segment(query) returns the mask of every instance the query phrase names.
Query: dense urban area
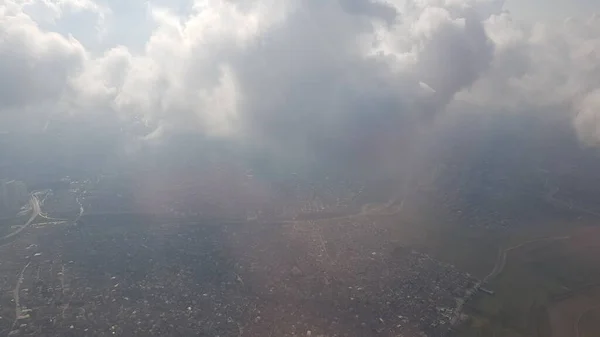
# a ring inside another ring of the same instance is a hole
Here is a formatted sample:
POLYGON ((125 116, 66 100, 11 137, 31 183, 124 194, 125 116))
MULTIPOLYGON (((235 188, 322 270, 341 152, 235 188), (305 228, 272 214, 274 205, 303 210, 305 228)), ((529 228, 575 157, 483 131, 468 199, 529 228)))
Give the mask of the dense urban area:
MULTIPOLYGON (((594 308, 600 300, 598 260, 600 236, 596 223, 600 212, 592 201, 598 198, 598 158, 589 150, 574 147, 561 148, 547 138, 528 141, 535 150, 513 146, 524 140, 510 133, 498 139, 476 142, 478 133, 447 135, 454 138, 434 144, 414 165, 399 166, 392 174, 366 174, 363 167, 322 166, 312 171, 291 165, 253 164, 217 150, 203 150, 189 163, 174 155, 161 161, 156 153, 125 163, 117 161, 98 169, 82 164, 66 170, 63 158, 39 156, 35 164, 18 166, 6 159, 0 186, 0 336, 256 336, 551 337, 594 336, 594 308)), ((19 161, 20 151, 7 158, 19 161)))
MULTIPOLYGON (((361 205, 366 189, 362 186, 325 177, 322 183, 306 184, 295 174, 275 188, 268 186, 270 194, 258 199, 253 175, 244 171, 244 176, 215 178, 200 187, 187 184, 188 189, 171 186, 135 198, 119 191, 119 177, 102 177, 79 181, 63 178, 51 189, 32 191, 17 219, 35 219, 8 229, 0 249, 4 257, 0 266, 3 292, 0 326, 11 336, 153 335, 290 336, 295 335, 336 336, 360 334, 446 336, 461 313, 456 309, 473 290, 479 280, 454 266, 395 241, 399 233, 392 220, 403 208, 401 200, 361 205), (222 182, 242 179, 233 193, 222 182)), ((23 202, 23 195, 10 192, 5 197, 8 203, 23 202)))
POLYGON ((0 267, 0 332, 10 336, 360 336, 470 336, 469 327, 483 318, 479 303, 499 298, 499 281, 511 271, 510 252, 530 243, 543 242, 550 244, 568 239, 562 236, 533 236, 506 246, 513 230, 543 214, 570 221, 595 213, 569 198, 577 190, 570 188, 564 193, 548 182, 548 172, 533 168, 518 187, 485 161, 470 172, 449 161, 405 181, 387 181, 382 184, 323 175, 317 179, 291 171, 277 180, 265 180, 253 171, 220 164, 200 172, 203 179, 183 171, 175 175, 143 170, 128 174, 97 175, 92 178, 65 177, 32 187, 21 181, 2 180, 3 222, 0 252, 3 257, 0 267), (528 212, 520 211, 525 206, 513 202, 517 196, 527 201, 528 212), (493 194, 482 190, 479 186, 492 186, 493 194), (382 188, 391 185, 404 188, 382 188))

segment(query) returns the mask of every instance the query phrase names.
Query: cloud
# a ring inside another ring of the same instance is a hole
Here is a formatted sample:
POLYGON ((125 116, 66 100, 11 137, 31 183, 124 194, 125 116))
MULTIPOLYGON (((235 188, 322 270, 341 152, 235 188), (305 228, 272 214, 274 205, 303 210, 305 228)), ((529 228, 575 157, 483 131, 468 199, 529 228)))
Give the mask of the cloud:
MULTIPOLYGON (((40 25, 22 2, 6 2, 0 6, 0 113, 18 127, 27 123, 18 116, 52 112, 53 119, 88 114, 88 120, 106 119, 134 137, 153 141, 179 133, 192 133, 271 148, 277 151, 306 155, 321 151, 349 154, 377 152, 391 142, 405 142, 420 126, 446 110, 447 105, 465 101, 484 110, 553 110, 572 115, 572 122, 584 143, 597 143, 598 69, 598 19, 583 23, 569 21, 560 26, 512 21, 510 13, 502 12, 502 1, 484 0, 344 0, 332 1, 302 0, 191 1, 174 4, 150 2, 144 19, 113 2, 54 1, 55 6, 103 13, 106 31, 113 33, 129 15, 146 28, 149 35, 139 34, 136 43, 112 46, 99 50, 66 34, 54 33, 65 27, 40 25)), ((28 6, 47 5, 51 2, 30 0, 28 6)), ((60 11, 61 15, 79 16, 78 10, 60 11)))
POLYGON ((67 88, 68 79, 79 71, 84 61, 86 52, 83 46, 75 39, 51 32, 42 31, 35 21, 21 11, 16 5, 9 3, 0 8, 0 65, 0 118, 10 120, 15 119, 24 124, 34 111, 41 110, 45 106, 55 106, 59 105, 67 88))
POLYGON ((596 115, 597 107, 597 91, 600 85, 600 38, 597 34, 600 22, 595 16, 586 21, 567 20, 557 25, 546 25, 539 23, 531 25, 526 25, 513 21, 506 12, 489 18, 486 22, 486 32, 496 47, 492 66, 468 90, 458 95, 459 99, 468 101, 484 107, 498 108, 510 111, 536 111, 549 114, 562 114, 570 117, 580 138, 584 143, 592 145, 598 142, 596 115))

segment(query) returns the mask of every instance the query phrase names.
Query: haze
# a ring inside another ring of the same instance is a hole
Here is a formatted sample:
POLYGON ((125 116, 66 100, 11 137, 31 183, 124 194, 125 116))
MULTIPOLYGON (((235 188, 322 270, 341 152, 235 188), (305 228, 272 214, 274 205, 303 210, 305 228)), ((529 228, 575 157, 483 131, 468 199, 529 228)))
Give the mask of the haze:
POLYGON ((47 336, 159 335, 250 336, 448 336, 592 336, 600 330, 593 322, 597 303, 595 263, 597 209, 600 125, 600 6, 593 1, 436 0, 0 0, 0 188, 0 255, 7 257, 0 266, 6 296, 0 298, 0 334, 41 336, 48 320, 47 336))

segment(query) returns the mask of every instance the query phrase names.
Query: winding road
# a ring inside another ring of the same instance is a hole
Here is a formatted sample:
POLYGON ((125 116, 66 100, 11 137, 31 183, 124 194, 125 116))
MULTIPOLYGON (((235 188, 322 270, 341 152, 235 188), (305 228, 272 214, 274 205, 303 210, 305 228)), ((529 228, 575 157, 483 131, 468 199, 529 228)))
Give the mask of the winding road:
POLYGON ((530 244, 546 241, 550 242, 554 241, 570 239, 570 236, 562 236, 560 237, 549 237, 531 240, 519 244, 505 249, 500 249, 499 252, 498 257, 494 266, 490 273, 479 282, 474 285, 472 289, 468 290, 466 296, 460 300, 454 312, 450 326, 453 327, 459 322, 464 306, 481 287, 492 280, 500 274, 501 274, 504 269, 506 264, 507 254, 512 251, 530 244))
POLYGON ((79 196, 76 199, 76 201, 78 204, 80 208, 79 214, 78 215, 74 222, 75 224, 80 219, 84 212, 84 208, 79 196))
MULTIPOLYGON (((352 214, 346 215, 335 216, 309 220, 305 219, 301 220, 296 219, 279 221, 278 223, 285 224, 297 224, 314 221, 346 220, 366 216, 370 216, 374 215, 381 216, 393 216, 401 213, 403 209, 404 198, 399 205, 396 205, 397 201, 396 199, 391 199, 388 203, 381 205, 377 206, 374 204, 368 204, 364 205, 361 208, 360 212, 352 214), (385 211, 391 208, 391 211, 385 212, 385 211)), ((82 210, 83 213, 83 207, 82 210)))
MULTIPOLYGON (((31 225, 34 220, 41 214, 41 209, 40 205, 39 200, 35 192, 30 195, 30 203, 33 213, 25 224, 16 230, 9 234, 0 238, 0 243, 11 239, 15 237, 31 225)), ((8 243, 3 243, 6 244, 8 243)))
POLYGON ((593 312, 600 309, 600 306, 596 306, 587 310, 580 315, 579 316, 576 321, 574 325, 575 337, 581 337, 579 328, 580 324, 581 321, 584 316, 593 312))
POLYGON ((481 283, 484 284, 495 278, 497 276, 504 270, 506 263, 507 254, 512 251, 523 247, 530 244, 542 242, 550 242, 570 239, 570 236, 563 236, 559 237, 549 237, 531 240, 527 241, 511 247, 499 251, 498 258, 494 267, 490 273, 483 279, 481 283))

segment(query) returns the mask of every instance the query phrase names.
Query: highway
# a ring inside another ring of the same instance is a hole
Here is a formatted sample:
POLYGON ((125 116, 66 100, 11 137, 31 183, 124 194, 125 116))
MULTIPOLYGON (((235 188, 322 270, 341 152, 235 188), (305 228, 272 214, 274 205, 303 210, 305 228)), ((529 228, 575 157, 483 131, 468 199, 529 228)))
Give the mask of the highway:
POLYGON ((79 196, 76 199, 76 201, 80 207, 80 211, 77 217, 74 222, 75 224, 80 219, 84 212, 84 208, 79 196))
POLYGON ((31 225, 34 220, 41 214, 41 209, 40 205, 39 200, 35 192, 30 195, 30 205, 32 210, 32 214, 28 220, 24 225, 20 227, 16 230, 9 234, 0 238, 0 243, 11 239, 15 237, 31 225))
POLYGON ((553 205, 557 207, 561 207, 582 212, 588 214, 598 217, 600 217, 600 213, 594 211, 577 205, 571 202, 564 201, 555 197, 557 193, 561 190, 557 187, 547 193, 544 197, 546 201, 553 205))
POLYGON ((597 310, 600 309, 600 306, 596 306, 589 309, 582 313, 577 319, 574 325, 574 329, 575 333, 574 336, 577 337, 581 337, 579 328, 581 320, 585 315, 597 310))
POLYGON ((500 249, 499 252, 498 257, 494 266, 490 273, 481 281, 475 284, 472 289, 469 290, 463 299, 461 299, 455 309, 454 314, 451 320, 451 327, 453 327, 459 322, 464 306, 479 289, 483 285, 489 282, 502 273, 506 264, 507 255, 509 252, 530 244, 546 241, 550 242, 554 241, 570 239, 569 235, 559 237, 549 237, 531 240, 519 244, 505 249, 500 249))
POLYGON ((563 236, 559 237, 549 237, 531 240, 527 241, 500 251, 495 265, 491 272, 482 280, 482 284, 486 283, 493 279, 502 272, 506 264, 506 259, 509 252, 530 244, 547 241, 548 242, 570 239, 570 236, 563 236))
POLYGON ((360 211, 357 213, 346 215, 335 216, 309 220, 301 220, 295 219, 278 221, 278 223, 285 224, 299 224, 309 222, 327 221, 336 220, 345 220, 357 218, 367 216, 394 216, 399 214, 402 212, 404 203, 404 197, 400 204, 396 205, 398 200, 392 199, 386 203, 382 205, 372 204, 367 204, 362 206, 360 211))

